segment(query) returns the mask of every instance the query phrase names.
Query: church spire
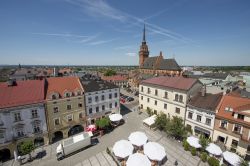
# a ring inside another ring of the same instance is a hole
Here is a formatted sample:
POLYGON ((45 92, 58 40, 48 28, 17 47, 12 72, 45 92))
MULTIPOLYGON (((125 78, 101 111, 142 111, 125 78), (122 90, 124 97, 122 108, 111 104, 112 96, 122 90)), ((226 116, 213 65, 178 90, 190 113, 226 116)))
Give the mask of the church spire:
POLYGON ((146 39, 145 30, 145 23, 144 23, 143 36, 143 41, 141 42, 146 43, 146 39))

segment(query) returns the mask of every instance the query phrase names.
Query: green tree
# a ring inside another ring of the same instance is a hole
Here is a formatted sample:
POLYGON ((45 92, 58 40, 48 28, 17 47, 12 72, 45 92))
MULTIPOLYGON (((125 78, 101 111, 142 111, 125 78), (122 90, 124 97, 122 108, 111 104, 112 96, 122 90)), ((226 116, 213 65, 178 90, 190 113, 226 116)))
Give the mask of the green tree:
POLYGON ((220 164, 219 165, 219 160, 218 160, 214 157, 210 157, 208 160, 208 162, 209 166, 219 166, 220 164))
POLYGON ((193 155, 194 157, 197 153, 196 148, 192 147, 191 150, 192 157, 193 155))
POLYGON ((190 146, 186 140, 184 140, 183 143, 184 150, 187 151, 190 149, 190 146))
POLYGON ((146 111, 149 116, 151 116, 153 113, 151 109, 147 107, 146 111))
POLYGON ((170 122, 168 126, 167 124, 165 127, 165 131, 172 136, 178 139, 183 139, 186 135, 187 134, 185 128, 182 118, 180 118, 176 116, 174 116, 173 119, 172 118, 170 122))
POLYGON ((29 154, 29 160, 31 160, 31 153, 35 148, 35 147, 32 141, 30 139, 29 141, 25 141, 20 144, 19 149, 20 154, 23 155, 29 154))
POLYGON ((206 152, 202 152, 200 156, 201 160, 204 162, 208 161, 207 160, 207 156, 208 156, 206 152))
POLYGON ((110 127, 110 122, 109 118, 105 117, 103 118, 102 118, 98 120, 96 120, 96 124, 98 128, 99 127, 101 129, 106 129, 109 125, 110 127))
POLYGON ((202 151, 206 151, 205 150, 209 143, 209 139, 207 139, 204 135, 200 135, 199 142, 202 147, 201 146, 202 151))
POLYGON ((166 117, 167 116, 163 113, 159 113, 161 114, 157 115, 155 122, 155 126, 160 130, 162 131, 166 127, 167 123, 170 123, 170 119, 166 117))
POLYGON ((111 76, 116 75, 116 71, 111 69, 110 69, 106 70, 106 72, 104 74, 104 76, 111 76))

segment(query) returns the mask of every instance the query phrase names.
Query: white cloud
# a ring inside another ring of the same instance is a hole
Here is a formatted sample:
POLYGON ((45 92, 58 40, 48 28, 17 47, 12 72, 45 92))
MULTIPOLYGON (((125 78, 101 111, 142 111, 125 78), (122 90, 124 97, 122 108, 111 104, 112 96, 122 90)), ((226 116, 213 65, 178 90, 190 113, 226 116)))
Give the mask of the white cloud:
POLYGON ((137 55, 137 54, 133 52, 126 53, 127 56, 133 57, 137 55))
POLYGON ((89 44, 91 45, 98 45, 108 43, 113 41, 117 39, 111 39, 109 40, 104 40, 94 41, 89 44))

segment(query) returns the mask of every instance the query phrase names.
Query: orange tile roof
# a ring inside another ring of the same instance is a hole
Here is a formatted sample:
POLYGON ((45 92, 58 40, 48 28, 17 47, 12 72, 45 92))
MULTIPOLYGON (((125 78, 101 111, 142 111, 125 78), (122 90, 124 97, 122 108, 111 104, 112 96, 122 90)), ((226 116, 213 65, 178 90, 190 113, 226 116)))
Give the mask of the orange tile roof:
POLYGON ((6 82, 4 83, 0 83, 0 108, 7 108, 11 107, 20 106, 31 104, 40 103, 44 101, 45 93, 44 94, 45 89, 45 85, 44 80, 28 80, 24 81, 17 81, 15 86, 8 86, 6 82))
POLYGON ((50 77, 52 78, 47 78, 48 87, 47 90, 46 99, 50 99, 51 94, 55 93, 59 93, 60 97, 63 98, 65 92, 75 92, 81 90, 79 91, 83 92, 83 89, 78 77, 50 77))
POLYGON ((239 113, 241 114, 250 116, 250 114, 242 112, 243 111, 250 110, 250 99, 248 98, 244 98, 236 96, 229 95, 225 95, 221 101, 220 105, 218 107, 218 113, 215 115, 218 117, 230 120, 237 122, 242 123, 249 125, 250 125, 250 122, 247 122, 240 119, 237 119, 232 116, 232 112, 226 111, 225 110, 226 107, 234 109, 233 110, 233 112, 239 113))

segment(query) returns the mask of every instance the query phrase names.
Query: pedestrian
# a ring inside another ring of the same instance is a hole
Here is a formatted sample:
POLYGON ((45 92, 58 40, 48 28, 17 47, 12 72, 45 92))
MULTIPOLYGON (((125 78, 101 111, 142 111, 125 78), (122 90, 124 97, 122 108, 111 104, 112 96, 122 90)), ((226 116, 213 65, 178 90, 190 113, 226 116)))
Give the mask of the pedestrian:
POLYGON ((174 164, 176 166, 178 166, 178 161, 176 160, 174 164))

